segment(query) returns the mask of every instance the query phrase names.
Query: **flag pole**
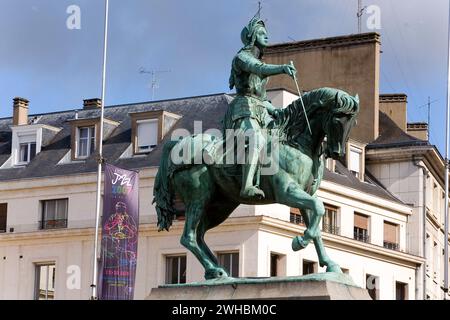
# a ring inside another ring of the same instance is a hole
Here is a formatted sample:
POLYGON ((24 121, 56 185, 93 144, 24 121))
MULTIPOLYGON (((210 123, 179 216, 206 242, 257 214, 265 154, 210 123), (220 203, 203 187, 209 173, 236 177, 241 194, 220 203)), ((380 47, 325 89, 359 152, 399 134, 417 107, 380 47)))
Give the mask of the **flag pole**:
POLYGON ((109 0, 105 0, 105 8, 104 31, 103 56, 102 82, 101 103, 101 114, 100 119, 98 149, 98 160, 97 181, 96 204, 95 232, 94 237, 93 267, 91 291, 91 300, 98 300, 98 294, 97 286, 98 278, 98 241, 100 217, 101 189, 101 184, 103 157, 103 138, 104 116, 105 91, 106 79, 107 50, 108 28, 109 0))
POLYGON ((447 298, 448 288, 449 285, 448 280, 449 256, 448 240, 449 224, 449 204, 448 200, 449 192, 449 138, 450 110, 450 2, 449 5, 448 28, 448 39, 447 74, 447 94, 446 117, 446 130, 445 153, 445 216, 444 239, 444 284, 443 288, 444 294, 444 300, 448 299, 447 298))

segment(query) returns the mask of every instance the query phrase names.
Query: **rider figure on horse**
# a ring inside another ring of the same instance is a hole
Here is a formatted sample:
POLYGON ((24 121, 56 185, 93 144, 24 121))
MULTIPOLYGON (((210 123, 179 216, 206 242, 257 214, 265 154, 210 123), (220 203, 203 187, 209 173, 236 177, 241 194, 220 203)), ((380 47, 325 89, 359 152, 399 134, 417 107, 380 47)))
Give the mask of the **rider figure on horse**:
POLYGON ((259 153, 266 144, 261 129, 265 129, 272 119, 269 115, 276 118, 277 109, 267 100, 266 85, 269 76, 281 74, 286 74, 294 78, 297 69, 292 65, 275 65, 263 63, 261 59, 268 44, 268 38, 265 23, 255 16, 241 32, 241 39, 244 46, 233 59, 230 80, 230 89, 236 88, 237 95, 230 104, 224 122, 224 128, 234 130, 252 139, 252 143, 246 143, 245 154, 246 163, 242 165, 242 185, 240 194, 242 198, 254 200, 264 198, 264 192, 254 183, 257 170, 259 153))

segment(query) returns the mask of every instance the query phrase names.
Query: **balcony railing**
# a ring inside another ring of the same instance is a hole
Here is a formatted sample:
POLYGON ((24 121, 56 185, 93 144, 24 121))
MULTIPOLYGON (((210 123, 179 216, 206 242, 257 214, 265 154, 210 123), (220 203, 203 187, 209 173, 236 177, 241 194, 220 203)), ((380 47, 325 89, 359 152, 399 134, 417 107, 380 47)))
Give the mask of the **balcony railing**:
POLYGON ((299 225, 305 225, 305 222, 303 216, 299 214, 291 213, 290 216, 290 222, 299 225))
POLYGON ((370 238, 367 232, 367 230, 358 228, 355 228, 354 233, 354 239, 360 241, 368 243, 370 240, 370 238))
POLYGON ((39 222, 39 227, 41 230, 50 229, 54 229, 67 228, 67 224, 68 220, 66 219, 57 219, 55 220, 43 220, 39 222))
POLYGON ((323 227, 323 232, 329 233, 337 235, 341 234, 340 233, 340 227, 336 225, 332 224, 325 224, 324 222, 323 227))
POLYGON ((386 241, 384 241, 383 244, 384 248, 390 249, 393 250, 397 250, 398 252, 399 248, 399 244, 398 243, 394 243, 386 241))

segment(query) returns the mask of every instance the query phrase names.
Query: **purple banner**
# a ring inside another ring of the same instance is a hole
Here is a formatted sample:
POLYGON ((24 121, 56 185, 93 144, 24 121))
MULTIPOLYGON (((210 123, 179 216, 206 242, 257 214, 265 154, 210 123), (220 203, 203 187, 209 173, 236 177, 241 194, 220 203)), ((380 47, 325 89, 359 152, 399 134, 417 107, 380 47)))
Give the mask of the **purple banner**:
POLYGON ((105 169, 102 227, 102 237, 101 256, 99 278, 99 298, 103 300, 132 300, 134 295, 134 290, 136 269, 139 218, 139 177, 137 172, 127 170, 106 164, 105 169))

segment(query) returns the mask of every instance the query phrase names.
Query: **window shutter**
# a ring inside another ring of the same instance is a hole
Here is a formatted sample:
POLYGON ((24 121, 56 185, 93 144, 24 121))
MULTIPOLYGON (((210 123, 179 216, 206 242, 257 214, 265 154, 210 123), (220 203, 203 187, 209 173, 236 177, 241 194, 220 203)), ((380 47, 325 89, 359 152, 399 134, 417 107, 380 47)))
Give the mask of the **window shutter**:
POLYGON ((361 172, 360 168, 361 158, 362 153, 360 151, 353 149, 351 149, 350 152, 348 169, 351 171, 353 171, 359 173, 361 172))
POLYGON ((356 214, 355 212, 354 217, 354 227, 360 228, 363 229, 368 230, 368 217, 360 214, 356 214))
POLYGON ((384 241, 392 243, 397 243, 397 229, 398 225, 387 222, 384 222, 384 241))
POLYGON ((138 122, 138 128, 137 132, 138 136, 138 146, 139 148, 144 147, 156 146, 158 143, 158 121, 156 120, 151 120, 153 121, 138 122))

